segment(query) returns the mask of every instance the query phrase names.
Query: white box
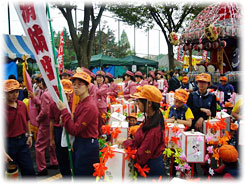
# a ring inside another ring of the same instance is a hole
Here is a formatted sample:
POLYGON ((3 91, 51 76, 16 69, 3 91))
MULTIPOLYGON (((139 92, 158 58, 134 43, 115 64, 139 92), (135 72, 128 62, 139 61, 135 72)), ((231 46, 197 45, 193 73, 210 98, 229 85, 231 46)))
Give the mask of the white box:
POLYGON ((222 91, 217 91, 219 90, 215 91, 214 94, 217 95, 215 96, 219 98, 220 103, 223 103, 224 101, 224 92, 222 91))
POLYGON ((123 111, 123 114, 127 113, 127 115, 129 115, 134 112, 135 113, 137 113, 137 108, 134 101, 130 101, 129 103, 129 101, 125 101, 123 105, 126 105, 126 107, 123 111))
POLYGON ((117 121, 121 122, 125 120, 126 118, 127 117, 119 113, 115 112, 113 112, 110 117, 109 124, 111 125, 113 121, 117 121))
POLYGON ((174 106, 174 93, 167 93, 166 96, 166 103, 172 106, 173 104, 174 106))
POLYGON ((124 141, 128 139, 129 135, 129 128, 119 127, 110 128, 112 129, 112 131, 116 129, 117 128, 119 128, 121 132, 122 133, 119 133, 117 138, 115 140, 111 135, 111 145, 116 145, 120 144, 118 142, 119 140, 121 144, 122 140, 124 141))
POLYGON ((121 104, 113 104, 112 106, 111 104, 110 110, 111 114, 115 112, 119 113, 119 114, 123 115, 123 105, 121 104))
POLYGON ((119 149, 117 148, 115 149, 114 150, 115 155, 113 158, 109 158, 105 165, 108 169, 105 173, 105 176, 110 178, 109 179, 109 180, 116 181, 132 181, 131 173, 130 172, 129 161, 124 159, 126 158, 126 154, 123 149, 119 149))
POLYGON ((226 130, 229 131, 230 131, 230 128, 231 116, 225 112, 221 111, 222 112, 217 112, 216 114, 216 118, 219 119, 221 119, 221 115, 223 119, 224 118, 225 118, 226 126, 226 130))
POLYGON ((157 80, 158 85, 158 89, 161 90, 163 90, 164 84, 164 80, 157 80))
POLYGON ((122 91, 124 91, 125 87, 125 83, 123 82, 119 82, 121 83, 117 83, 119 92, 122 91))
POLYGON ((245 120, 240 120, 239 125, 238 132, 239 130, 238 135, 238 145, 240 145, 244 146, 245 145, 244 142, 244 137, 243 133, 245 132, 245 120))
MULTIPOLYGON (((203 124, 203 133, 208 136, 212 136, 211 142, 212 141, 216 142, 220 139, 218 138, 223 136, 223 132, 222 134, 220 129, 219 129, 216 131, 211 128, 212 129, 208 128, 207 129, 206 123, 207 125, 207 120, 205 120, 203 124)), ((217 119, 212 119, 208 121, 210 122, 208 123, 213 124, 219 122, 219 120, 217 119)))
POLYGON ((189 131, 185 132, 182 132, 180 136, 182 153, 184 153, 186 157, 188 163, 204 163, 205 161, 206 148, 205 141, 205 135, 199 132, 196 132, 189 131))
POLYGON ((175 142, 170 141, 171 139, 171 137, 176 137, 177 132, 173 132, 172 130, 174 126, 177 126, 179 128, 180 132, 183 132, 185 128, 186 127, 182 124, 171 123, 167 123, 168 129, 165 129, 165 137, 168 137, 168 142, 165 142, 166 147, 171 148, 176 148, 179 146, 174 143, 175 142))

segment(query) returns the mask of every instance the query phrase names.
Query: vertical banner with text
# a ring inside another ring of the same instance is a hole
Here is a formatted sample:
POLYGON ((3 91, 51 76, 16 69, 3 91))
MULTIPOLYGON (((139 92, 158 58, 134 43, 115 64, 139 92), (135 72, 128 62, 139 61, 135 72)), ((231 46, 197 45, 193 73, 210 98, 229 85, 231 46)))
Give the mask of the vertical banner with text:
POLYGON ((59 74, 61 74, 63 72, 64 68, 63 60, 64 50, 64 30, 63 30, 60 35, 59 42, 59 46, 57 58, 57 62, 59 66, 59 74))

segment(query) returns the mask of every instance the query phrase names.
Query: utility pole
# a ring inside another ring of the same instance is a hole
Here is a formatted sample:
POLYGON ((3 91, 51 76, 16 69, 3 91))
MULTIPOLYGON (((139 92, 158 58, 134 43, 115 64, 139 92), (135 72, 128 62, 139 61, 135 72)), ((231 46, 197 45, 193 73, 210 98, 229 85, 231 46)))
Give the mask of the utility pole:
POLYGON ((11 31, 10 18, 10 13, 9 2, 8 4, 8 23, 9 35, 11 35, 11 31))

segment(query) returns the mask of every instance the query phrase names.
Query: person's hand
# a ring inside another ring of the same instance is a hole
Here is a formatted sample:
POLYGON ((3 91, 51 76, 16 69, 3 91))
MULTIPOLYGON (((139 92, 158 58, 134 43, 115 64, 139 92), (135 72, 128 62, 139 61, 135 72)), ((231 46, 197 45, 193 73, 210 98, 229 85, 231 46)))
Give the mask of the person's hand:
POLYGON ((55 145, 55 143, 54 138, 51 138, 50 141, 50 147, 56 146, 55 145))
POLYGON ((167 119, 165 120, 167 124, 168 123, 174 123, 175 119, 174 119, 170 118, 172 119, 167 119))
POLYGON ((200 110, 205 113, 206 113, 207 116, 211 116, 211 111, 209 109, 201 108, 200 110))
POLYGON ((28 136, 27 141, 28 146, 29 144, 29 150, 32 146, 32 137, 30 136, 28 136))
POLYGON ((5 162, 8 163, 9 161, 13 161, 13 159, 5 152, 4 151, 5 158, 5 162))
POLYGON ((204 119, 201 117, 197 120, 197 121, 195 125, 196 130, 200 131, 201 132, 202 132, 202 128, 204 119))
POLYGON ((57 104, 57 108, 61 111, 66 108, 66 104, 64 103, 60 100, 59 101, 57 104))
POLYGON ((59 119, 59 123, 62 127, 63 126, 62 119, 62 115, 60 115, 59 119))
POLYGON ((34 98, 34 94, 30 91, 28 91, 28 98, 32 98, 30 99, 34 98))

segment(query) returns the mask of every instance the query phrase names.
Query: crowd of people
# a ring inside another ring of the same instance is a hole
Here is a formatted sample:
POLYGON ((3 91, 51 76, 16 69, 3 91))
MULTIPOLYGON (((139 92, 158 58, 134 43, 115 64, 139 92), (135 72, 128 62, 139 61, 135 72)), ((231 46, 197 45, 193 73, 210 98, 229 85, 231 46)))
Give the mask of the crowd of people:
MULTIPOLYGON (((148 77, 139 70, 135 73, 128 71, 123 75, 125 86, 122 94, 120 93, 118 85, 114 81, 114 75, 100 70, 95 74, 86 68, 78 68, 75 74, 71 75, 66 73, 60 75, 62 85, 68 101, 69 107, 72 113, 70 114, 65 103, 60 101, 56 104, 52 99, 44 80, 42 77, 33 77, 33 91, 27 91, 21 80, 17 80, 11 75, 8 80, 4 81, 4 91, 6 95, 6 140, 5 153, 6 163, 13 162, 18 166, 22 177, 31 176, 41 176, 48 175, 48 168, 59 168, 61 174, 63 178, 71 178, 71 169, 68 148, 61 146, 61 141, 63 126, 70 135, 76 136, 72 146, 72 157, 75 177, 81 177, 88 178, 93 177, 94 170, 93 163, 100 163, 99 156, 100 150, 98 140, 103 135, 102 126, 108 123, 104 117, 108 110, 107 101, 108 96, 134 101, 138 108, 145 116, 143 123, 139 124, 134 113, 128 115, 129 126, 137 126, 139 127, 133 136, 121 143, 125 149, 129 147, 137 149, 136 160, 142 166, 147 164, 150 170, 147 176, 154 177, 165 176, 163 155, 164 143, 164 124, 176 122, 185 126, 185 131, 193 129, 200 132, 203 132, 203 123, 210 117, 216 117, 217 105, 218 101, 214 93, 209 89, 212 84, 211 75, 207 73, 202 73, 197 76, 194 82, 190 82, 186 74, 180 75, 178 71, 170 71, 168 74, 164 71, 157 70, 149 72, 148 77), (30 98, 35 105, 38 114, 35 118, 38 125, 36 131, 33 132, 32 126, 29 120, 33 114, 29 114, 28 109, 28 102, 30 98), (174 104, 163 110, 160 104, 166 102, 165 95, 170 92, 174 92, 174 104), (35 153, 37 172, 35 172, 33 164, 34 161, 31 155, 30 150, 33 140, 35 140, 35 153), (49 151, 50 164, 47 166, 45 156, 45 152, 48 147, 49 151), (162 111, 164 110, 165 112, 164 117, 162 111), (161 81, 162 87, 158 81, 161 81)), ((220 153, 220 157, 223 161, 223 166, 216 171, 220 175, 230 177, 237 177, 238 173, 238 146, 235 144, 222 146, 220 153), (225 156, 228 154, 236 155, 229 159, 225 156)), ((224 100, 223 104, 228 101, 235 89, 229 84, 226 76, 220 76, 220 83, 213 88, 224 92, 224 100)), ((232 111, 232 115, 237 122, 242 118, 241 111, 242 101, 239 100, 232 111)))

